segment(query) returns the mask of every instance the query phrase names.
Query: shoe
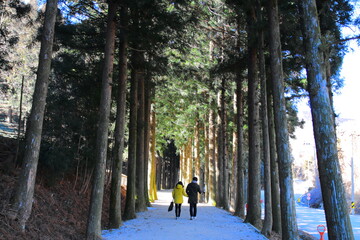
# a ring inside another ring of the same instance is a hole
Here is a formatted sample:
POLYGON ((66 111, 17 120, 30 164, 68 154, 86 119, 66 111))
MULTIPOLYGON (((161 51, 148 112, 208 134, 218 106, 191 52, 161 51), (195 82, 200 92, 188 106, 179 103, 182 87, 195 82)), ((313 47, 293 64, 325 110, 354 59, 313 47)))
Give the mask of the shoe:
POLYGON ((193 217, 191 215, 190 220, 193 220, 193 217))
POLYGON ((193 217, 193 220, 197 219, 196 218, 196 217, 197 216, 193 217))
POLYGON ((176 221, 178 218, 180 217, 176 217, 176 221))

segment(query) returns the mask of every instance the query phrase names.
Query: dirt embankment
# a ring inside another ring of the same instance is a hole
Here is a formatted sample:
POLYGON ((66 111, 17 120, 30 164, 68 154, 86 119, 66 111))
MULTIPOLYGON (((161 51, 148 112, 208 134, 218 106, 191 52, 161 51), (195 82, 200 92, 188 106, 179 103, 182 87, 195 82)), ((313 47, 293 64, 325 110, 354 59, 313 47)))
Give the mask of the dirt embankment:
MULTIPOLYGON (((24 232, 19 231, 16 223, 7 217, 7 212, 10 200, 13 195, 16 187, 17 176, 21 170, 14 168, 13 160, 15 155, 16 147, 16 143, 14 140, 1 138, 0 141, 0 239, 15 240, 24 239, 55 240, 85 239, 87 217, 89 205, 91 188, 89 187, 86 192, 80 193, 79 189, 74 187, 74 178, 70 177, 62 180, 51 187, 44 186, 44 174, 38 172, 33 206, 31 216, 24 232)), ((103 228, 107 228, 108 216, 109 197, 108 190, 104 198, 103 216, 102 218, 103 228)))

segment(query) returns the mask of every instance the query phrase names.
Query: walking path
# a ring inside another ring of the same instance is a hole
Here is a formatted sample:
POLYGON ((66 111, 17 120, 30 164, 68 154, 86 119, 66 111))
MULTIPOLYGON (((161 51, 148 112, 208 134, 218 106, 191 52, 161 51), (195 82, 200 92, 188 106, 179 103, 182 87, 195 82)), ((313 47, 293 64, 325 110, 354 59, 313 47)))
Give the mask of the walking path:
MULTIPOLYGON (((298 227, 299 229, 304 231, 320 239, 320 235, 317 230, 317 225, 322 225, 326 226, 326 223, 324 210, 320 209, 309 208, 309 207, 296 204, 296 211, 298 227)), ((350 219, 351 221, 355 240, 360 240, 360 216, 358 215, 350 215, 350 219)), ((328 239, 327 229, 324 234, 324 240, 328 239)))
POLYGON ((243 223, 242 219, 236 217, 225 211, 209 205, 203 204, 198 204, 197 219, 190 221, 189 209, 189 205, 185 196, 182 208, 181 217, 176 221, 174 210, 170 212, 166 211, 171 200, 171 190, 163 190, 158 192, 158 200, 145 212, 137 213, 137 218, 132 220, 127 221, 118 229, 103 231, 103 236, 105 240, 130 239, 153 240, 184 240, 192 239, 203 240, 250 240, 267 240, 259 231, 249 224, 243 223))
MULTIPOLYGON (((296 202, 296 214, 298 226, 298 229, 302 230, 310 234, 320 240, 320 235, 317 229, 318 225, 323 225, 327 228, 326 221, 325 214, 323 209, 316 209, 305 206, 300 205, 296 202)), ((309 186, 306 182, 299 180, 294 180, 294 187, 295 199, 298 199, 302 194, 306 192, 309 186)), ((350 215, 350 219, 351 221, 355 240, 360 240, 360 215, 350 215)), ((328 240, 327 229, 325 230, 324 236, 324 240, 328 240)))

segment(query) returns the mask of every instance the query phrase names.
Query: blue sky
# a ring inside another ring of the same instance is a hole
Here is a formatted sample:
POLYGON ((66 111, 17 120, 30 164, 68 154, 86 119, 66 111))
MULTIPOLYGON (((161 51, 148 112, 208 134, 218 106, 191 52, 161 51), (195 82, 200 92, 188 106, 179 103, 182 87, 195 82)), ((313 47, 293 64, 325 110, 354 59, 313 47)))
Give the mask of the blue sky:
MULTIPOLYGON (((344 87, 340 90, 340 94, 334 96, 334 104, 336 112, 343 118, 347 118, 356 120, 360 123, 360 110, 358 104, 360 104, 360 48, 356 40, 352 40, 348 43, 350 48, 348 53, 345 55, 341 71, 341 75, 344 79, 344 87)), ((353 27, 343 28, 343 33, 344 37, 349 36, 360 35, 360 29, 353 27)), ((360 16, 360 1, 354 2, 355 6, 355 12, 354 16, 360 16)))

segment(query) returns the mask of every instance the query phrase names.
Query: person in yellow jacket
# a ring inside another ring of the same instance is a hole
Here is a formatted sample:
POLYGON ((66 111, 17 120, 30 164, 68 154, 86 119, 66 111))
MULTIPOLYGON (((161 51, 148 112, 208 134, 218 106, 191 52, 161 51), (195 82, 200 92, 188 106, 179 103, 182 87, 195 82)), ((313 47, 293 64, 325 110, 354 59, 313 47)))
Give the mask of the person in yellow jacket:
POLYGON ((181 210, 181 205, 183 202, 183 196, 189 197, 188 196, 184 190, 184 186, 182 182, 180 180, 176 185, 172 192, 172 196, 174 200, 175 206, 175 212, 176 218, 177 220, 180 216, 181 210))

